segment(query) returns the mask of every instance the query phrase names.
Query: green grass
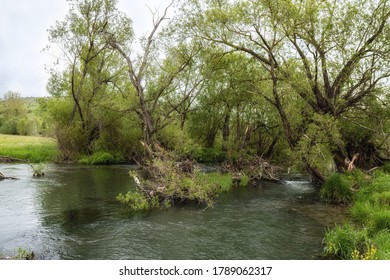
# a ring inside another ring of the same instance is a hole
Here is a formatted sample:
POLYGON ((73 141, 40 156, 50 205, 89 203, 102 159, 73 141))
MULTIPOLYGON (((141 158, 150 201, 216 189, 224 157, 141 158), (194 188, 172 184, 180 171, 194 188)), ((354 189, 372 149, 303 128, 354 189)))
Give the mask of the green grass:
POLYGON ((25 160, 36 163, 53 161, 55 159, 57 151, 57 145, 56 140, 50 138, 35 136, 27 136, 5 135, 0 134, 0 155, 25 160))
POLYGON ((201 173, 197 176, 199 176, 205 180, 208 185, 213 185, 219 188, 221 192, 228 192, 231 188, 233 186, 233 182, 231 174, 227 173, 211 172, 207 173, 201 173))
POLYGON ((390 174, 382 172, 376 172, 370 181, 366 181, 359 186, 359 191, 353 197, 353 203, 350 209, 351 219, 353 223, 347 224, 341 227, 337 227, 327 232, 324 241, 325 248, 324 255, 331 258, 352 259, 390 259, 390 174))

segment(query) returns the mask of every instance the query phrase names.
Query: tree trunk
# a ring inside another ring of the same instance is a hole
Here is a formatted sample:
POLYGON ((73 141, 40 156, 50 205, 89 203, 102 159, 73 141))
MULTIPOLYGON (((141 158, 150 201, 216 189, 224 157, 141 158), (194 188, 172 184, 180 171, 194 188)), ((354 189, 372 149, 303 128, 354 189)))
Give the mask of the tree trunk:
POLYGON ((225 117, 224 119, 222 133, 223 138, 222 149, 223 151, 227 151, 228 148, 227 145, 229 139, 230 133, 230 114, 228 113, 225 117))

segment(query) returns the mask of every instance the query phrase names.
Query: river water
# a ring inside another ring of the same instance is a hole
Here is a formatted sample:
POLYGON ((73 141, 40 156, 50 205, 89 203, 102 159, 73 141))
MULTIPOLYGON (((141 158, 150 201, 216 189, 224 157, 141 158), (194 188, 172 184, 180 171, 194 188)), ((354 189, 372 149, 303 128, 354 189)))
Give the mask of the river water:
POLYGON ((2 164, 0 171, 8 176, 12 175, 20 179, 0 181, 0 253, 4 255, 15 255, 18 248, 32 250, 39 259, 239 259, 315 259, 322 251, 322 240, 325 230, 343 219, 343 210, 320 202, 317 190, 307 181, 285 181, 281 183, 263 182, 247 188, 237 188, 230 192, 220 196, 213 207, 205 209, 197 205, 178 206, 165 210, 136 214, 132 214, 115 200, 116 194, 135 188, 128 174, 130 166, 99 166, 51 165, 45 166, 45 176, 38 178, 32 177, 31 167, 23 164, 2 164))

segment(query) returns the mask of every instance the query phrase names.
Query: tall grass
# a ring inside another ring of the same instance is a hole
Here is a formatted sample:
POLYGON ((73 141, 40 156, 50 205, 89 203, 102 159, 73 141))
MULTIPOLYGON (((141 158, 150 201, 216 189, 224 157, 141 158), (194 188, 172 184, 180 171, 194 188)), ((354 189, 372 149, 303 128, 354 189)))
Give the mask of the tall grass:
POLYGON ((353 203, 350 209, 351 218, 353 223, 338 227, 327 232, 324 239, 325 248, 324 253, 326 257, 346 259, 390 259, 390 174, 380 172, 376 172, 369 182, 365 182, 360 184, 358 192, 352 196, 353 203))
POLYGON ((3 135, 0 134, 0 155, 29 161, 34 163, 54 161, 57 153, 57 144, 55 140, 51 138, 31 136, 4 135, 3 135))

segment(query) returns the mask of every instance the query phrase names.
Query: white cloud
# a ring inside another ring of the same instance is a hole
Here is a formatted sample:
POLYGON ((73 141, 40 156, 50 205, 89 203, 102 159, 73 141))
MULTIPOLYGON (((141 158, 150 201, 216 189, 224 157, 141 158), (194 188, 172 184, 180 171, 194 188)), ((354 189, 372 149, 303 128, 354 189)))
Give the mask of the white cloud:
MULTIPOLYGON (((67 0, 2 0, 0 12, 0 98, 7 91, 17 91, 23 96, 43 96, 48 95, 45 88, 48 76, 44 69, 44 64, 48 62, 52 58, 40 51, 48 44, 48 36, 47 29, 54 25, 56 20, 63 20, 68 10, 67 0)), ((152 17, 146 5, 153 9, 158 9, 162 12, 166 6, 170 3, 170 0, 119 0, 118 8, 127 14, 133 21, 133 26, 137 36, 145 35, 152 27, 152 17)))

